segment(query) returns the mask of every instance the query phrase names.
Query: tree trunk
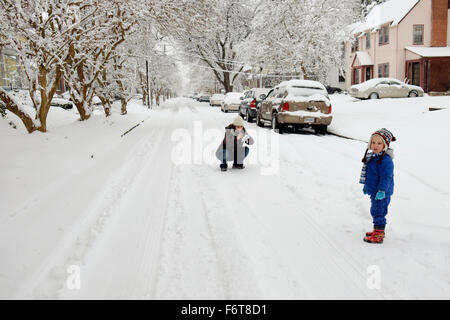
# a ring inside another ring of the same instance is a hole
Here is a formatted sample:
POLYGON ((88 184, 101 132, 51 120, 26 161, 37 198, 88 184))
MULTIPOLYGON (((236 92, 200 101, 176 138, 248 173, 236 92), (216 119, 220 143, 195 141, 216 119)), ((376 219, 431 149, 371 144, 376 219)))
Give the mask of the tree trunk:
POLYGON ((126 99, 122 97, 121 100, 121 115, 123 115, 127 114, 127 101, 126 99))
POLYGON ((101 95, 99 98, 101 101, 104 108, 106 118, 107 116, 108 118, 111 114, 111 104, 108 98, 105 97, 101 95))
POLYGON ((303 76, 304 80, 307 80, 307 74, 306 69, 303 62, 301 62, 301 69, 303 73, 303 76))
POLYGON ((233 91, 233 87, 231 83, 230 82, 230 73, 228 72, 224 72, 223 74, 224 78, 223 82, 224 88, 226 93, 231 92, 233 91))
POLYGON ((45 128, 39 127, 36 126, 34 121, 33 120, 27 113, 23 112, 15 102, 1 89, 0 90, 0 100, 2 100, 5 105, 6 109, 8 110, 20 118, 29 134, 37 130, 43 132, 45 132, 45 128))

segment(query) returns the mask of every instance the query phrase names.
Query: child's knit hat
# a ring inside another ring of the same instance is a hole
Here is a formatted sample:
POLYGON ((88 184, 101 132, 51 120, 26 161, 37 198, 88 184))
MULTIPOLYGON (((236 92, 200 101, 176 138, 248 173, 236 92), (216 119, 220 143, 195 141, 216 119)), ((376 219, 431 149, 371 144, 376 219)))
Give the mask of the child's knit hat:
POLYGON ((383 152, 380 158, 377 162, 380 163, 385 154, 389 147, 391 140, 392 142, 397 140, 395 136, 388 130, 385 128, 383 128, 376 131, 372 134, 370 139, 362 161, 364 164, 366 161, 366 157, 371 144, 372 138, 375 134, 379 136, 383 139, 385 147, 384 146, 383 152))
POLYGON ((242 126, 242 127, 244 126, 244 122, 241 116, 238 115, 234 120, 233 125, 236 126, 242 126))
POLYGON ((369 139, 369 144, 368 148, 370 148, 370 144, 373 136, 376 135, 380 136, 383 140, 385 144, 383 151, 387 151, 387 150, 389 147, 391 141, 396 141, 396 139, 390 131, 385 128, 382 128, 382 129, 375 131, 372 135, 370 141, 369 139))

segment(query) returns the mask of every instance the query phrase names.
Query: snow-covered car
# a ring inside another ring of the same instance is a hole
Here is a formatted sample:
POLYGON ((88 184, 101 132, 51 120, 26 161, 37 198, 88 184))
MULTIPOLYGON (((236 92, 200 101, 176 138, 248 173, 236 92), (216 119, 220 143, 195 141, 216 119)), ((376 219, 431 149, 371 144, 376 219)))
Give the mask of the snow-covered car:
POLYGON ((253 88, 247 92, 240 104, 239 114, 245 119, 251 123, 256 116, 257 106, 267 95, 271 88, 253 88))
POLYGON ((210 95, 206 93, 203 93, 199 95, 198 101, 201 102, 210 102, 211 95, 210 97, 210 95))
POLYGON ((331 94, 340 93, 344 90, 340 89, 342 88, 330 86, 329 85, 327 86, 326 87, 328 94, 331 94))
POLYGON ((71 96, 69 91, 65 91, 65 92, 59 95, 63 96, 61 97, 68 100, 71 101, 71 96))
POLYGON ((225 97, 221 105, 221 109, 223 112, 234 111, 239 111, 241 100, 240 98, 243 97, 243 93, 239 92, 229 92, 227 93, 226 93, 225 97))
POLYGON ((366 81, 362 83, 352 86, 350 90, 350 95, 356 98, 363 99, 393 98, 418 97, 422 97, 425 91, 419 86, 412 85, 404 83, 396 79, 392 78, 375 78, 366 81))
POLYGON ((332 108, 326 88, 320 82, 308 80, 291 80, 283 82, 271 89, 266 98, 257 106, 256 122, 258 126, 263 126, 267 123, 272 125, 272 128, 281 134, 287 126, 293 126, 295 129, 308 127, 312 128, 318 133, 325 134, 327 130, 327 126, 331 124, 332 118, 332 108))
POLYGON ((72 102, 67 99, 63 98, 63 96, 61 95, 55 94, 52 99, 51 102, 51 106, 60 107, 67 110, 68 109, 72 109, 73 107, 73 106, 72 102))
POLYGON ((225 97, 225 95, 223 94, 213 94, 211 98, 210 99, 210 103, 209 101, 210 106, 221 106, 223 101, 225 97))

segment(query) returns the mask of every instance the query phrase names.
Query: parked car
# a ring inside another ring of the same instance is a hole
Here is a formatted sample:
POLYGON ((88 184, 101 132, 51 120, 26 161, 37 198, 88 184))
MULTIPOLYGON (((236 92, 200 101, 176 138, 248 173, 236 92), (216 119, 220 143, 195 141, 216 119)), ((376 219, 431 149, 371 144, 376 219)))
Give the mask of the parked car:
POLYGON ((223 94, 213 94, 211 98, 210 99, 210 106, 221 106, 223 101, 225 97, 225 95, 223 94))
POLYGON ((350 95, 356 98, 365 99, 391 98, 412 97, 423 97, 424 91, 421 87, 404 83, 396 79, 392 78, 375 78, 356 85, 353 85, 350 90, 350 95))
POLYGON ((198 101, 201 102, 208 102, 208 103, 210 102, 210 98, 211 98, 210 94, 204 93, 203 93, 199 95, 199 97, 198 101))
POLYGON ((223 112, 234 111, 239 111, 241 100, 240 98, 243 97, 243 93, 239 92, 227 92, 224 99, 222 102, 221 109, 223 112))
POLYGON ((72 109, 73 107, 73 105, 71 101, 67 99, 65 99, 62 95, 54 94, 54 95, 51 101, 51 106, 60 107, 67 110, 68 109, 72 109))
POLYGON ((282 134, 287 126, 291 126, 295 129, 307 127, 313 128, 318 133, 325 134, 332 120, 332 108, 326 88, 320 82, 308 80, 289 80, 281 83, 269 91, 267 96, 257 107, 256 122, 258 126, 264 126, 265 123, 271 124, 272 128, 282 134))
POLYGON ((199 94, 198 93, 194 93, 192 96, 192 99, 197 100, 198 100, 199 96, 199 94))
POLYGON ((256 108, 257 104, 261 102, 267 95, 271 88, 253 88, 247 92, 240 104, 239 114, 240 114, 242 118, 246 119, 248 122, 252 122, 256 115, 256 108))
POLYGON ((328 94, 341 93, 343 90, 341 88, 329 86, 326 86, 326 91, 327 89, 328 94))

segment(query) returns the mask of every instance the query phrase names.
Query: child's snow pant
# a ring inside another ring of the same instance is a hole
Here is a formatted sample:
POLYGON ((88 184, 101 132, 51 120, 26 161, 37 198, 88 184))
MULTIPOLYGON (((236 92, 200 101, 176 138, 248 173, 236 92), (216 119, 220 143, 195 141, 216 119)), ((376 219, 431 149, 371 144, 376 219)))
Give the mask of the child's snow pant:
POLYGON ((388 207, 391 199, 390 195, 385 198, 381 200, 375 200, 375 194, 371 196, 371 207, 370 212, 372 216, 374 226, 383 226, 383 228, 386 224, 386 216, 388 212, 388 207))

